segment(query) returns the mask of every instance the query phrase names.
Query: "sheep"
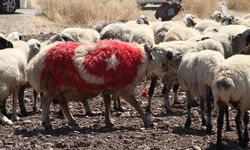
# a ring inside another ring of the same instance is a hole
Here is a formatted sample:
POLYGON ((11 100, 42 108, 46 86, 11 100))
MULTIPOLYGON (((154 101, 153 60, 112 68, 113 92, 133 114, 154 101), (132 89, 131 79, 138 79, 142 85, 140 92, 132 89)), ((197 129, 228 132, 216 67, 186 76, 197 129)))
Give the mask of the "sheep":
POLYGON ((235 18, 234 16, 228 15, 229 16, 224 16, 222 20, 222 23, 220 24, 225 25, 236 25, 235 18))
POLYGON ((250 27, 250 20, 249 19, 247 20, 248 19, 236 18, 235 20, 235 24, 238 25, 243 25, 247 27, 250 27))
POLYGON ((44 43, 41 45, 45 45, 43 46, 50 44, 60 41, 63 42, 68 42, 70 41, 75 42, 79 42, 79 40, 76 36, 75 38, 70 35, 67 33, 58 33, 52 36, 44 43))
POLYGON ((59 98, 61 107, 69 125, 77 125, 75 120, 69 112, 67 103, 70 99, 75 101, 79 100, 82 101, 96 96, 101 93, 103 94, 105 105, 105 122, 108 127, 114 126, 110 119, 110 94, 123 98, 135 108, 140 115, 143 121, 145 126, 151 126, 152 124, 145 115, 139 103, 134 96, 134 89, 139 80, 141 80, 147 74, 151 74, 157 68, 164 72, 163 68, 156 66, 160 66, 166 61, 162 57, 161 51, 155 51, 146 44, 144 47, 136 44, 131 44, 124 42, 112 40, 103 40, 96 43, 76 43, 72 42, 68 43, 59 43, 53 44, 42 50, 28 65, 27 74, 29 82, 35 90, 45 93, 42 100, 42 122, 45 129, 51 129, 52 127, 49 120, 49 106, 53 98, 59 98))
MULTIPOLYGON (((13 113, 12 118, 15 122, 18 119, 17 114, 17 99, 20 87, 25 84, 27 80, 26 75, 26 68, 27 64, 31 59, 33 56, 37 54, 39 50, 38 46, 40 42, 34 39, 30 39, 26 45, 26 42, 22 48, 14 49, 16 48, 9 49, 5 49, 1 51, 0 52, 1 61, 0 66, 1 77, 0 88, 0 93, 1 104, 9 95, 13 94, 13 105, 12 103, 13 109, 13 113)), ((6 117, 0 112, 0 121, 9 125, 13 124, 13 122, 6 117)))
POLYGON ((75 28, 68 28, 64 29, 61 33, 66 33, 73 37, 77 41, 83 42, 87 41, 91 42, 95 42, 100 39, 100 35, 97 31, 93 29, 83 28, 79 28, 73 27, 75 28))
POLYGON ((10 33, 7 37, 8 40, 13 41, 21 41, 23 37, 23 35, 21 33, 17 32, 14 32, 10 33))
MULTIPOLYGON (((155 49, 164 49, 161 51, 166 51, 169 49, 173 49, 181 53, 181 54, 185 54, 191 52, 198 52, 207 49, 211 49, 219 52, 223 55, 224 54, 224 50, 222 44, 212 39, 208 39, 201 41, 197 42, 183 41, 178 41, 164 42, 154 46, 155 49)), ((169 114, 173 113, 173 111, 170 104, 169 98, 169 94, 172 87, 173 87, 174 95, 173 100, 174 98, 174 103, 177 103, 177 94, 178 86, 177 69, 173 68, 175 69, 168 69, 167 73, 165 74, 164 75, 164 79, 163 83, 164 83, 163 93, 164 97, 165 107, 167 114, 169 114)), ((151 113, 151 103, 154 91, 154 88, 156 84, 157 78, 158 80, 157 76, 155 76, 151 78, 151 82, 148 93, 149 97, 148 98, 148 104, 146 110, 147 113, 151 113)), ((158 77, 162 77, 160 76, 158 75, 158 77)))
POLYGON ((170 28, 168 32, 166 33, 161 41, 161 42, 178 41, 184 41, 194 37, 202 35, 201 34, 201 33, 195 29, 190 28, 186 27, 183 27, 178 26, 170 28))
POLYGON ((223 17, 223 16, 220 11, 215 11, 210 15, 209 19, 219 22, 221 22, 223 17))
POLYGON ((217 107, 219 113, 217 117, 217 140, 216 145, 221 148, 222 142, 221 137, 223 125, 223 119, 225 108, 228 105, 236 109, 237 110, 237 114, 235 118, 236 127, 238 135, 239 144, 242 148, 246 148, 248 144, 249 139, 248 132, 248 126, 249 118, 247 112, 250 108, 249 102, 248 100, 250 95, 248 89, 250 85, 249 80, 250 82, 250 65, 249 67, 250 56, 238 54, 231 57, 225 60, 223 64, 218 68, 218 72, 213 81, 212 86, 212 91, 217 107), (244 123, 244 135, 242 135, 241 127, 242 119, 244 123))
POLYGON ((201 32, 202 32, 209 27, 216 27, 221 26, 221 24, 215 21, 211 20, 199 20, 201 21, 197 21, 196 25, 194 27, 195 29, 201 32))
MULTIPOLYGON (((202 126, 207 126, 206 131, 209 135, 210 134, 212 129, 211 118, 211 104, 212 100, 209 98, 213 95, 211 95, 211 88, 213 80, 217 72, 217 67, 225 60, 223 55, 219 52, 218 52, 211 50, 202 50, 204 51, 196 52, 191 52, 184 55, 181 60, 180 65, 179 64, 177 75, 178 73, 178 80, 183 90, 186 91, 187 107, 187 117, 185 125, 186 128, 190 127, 191 121, 191 95, 193 95, 199 98, 200 104, 201 114, 202 126), (204 110, 204 105, 207 109, 207 121, 204 116, 205 111, 204 110)), ((230 130, 229 127, 228 130, 230 130)))
POLYGON ((105 27, 100 34, 101 36, 100 38, 101 40, 106 39, 117 39, 126 42, 136 42, 140 44, 144 43, 148 43, 152 44, 156 43, 154 41, 153 32, 151 28, 147 25, 139 24, 131 24, 117 23, 113 23, 115 24, 110 24, 105 27))
POLYGON ((131 20, 125 23, 128 24, 142 24, 149 25, 149 23, 147 17, 145 15, 141 15, 137 20, 131 20))
POLYGON ((131 38, 133 31, 133 29, 132 28, 127 26, 123 23, 112 23, 114 24, 110 24, 103 28, 103 29, 100 34, 101 36, 100 38, 101 40, 106 39, 118 39, 125 42, 129 42, 131 38))
MULTIPOLYGON (((213 34, 213 36, 209 36, 201 37, 206 39, 208 38, 216 40, 220 42, 223 46, 225 58, 227 58, 235 54, 240 53, 248 53, 248 48, 247 48, 249 44, 248 42, 250 37, 250 29, 246 29, 244 32, 244 28, 240 29, 235 29, 234 31, 231 27, 231 30, 228 26, 228 31, 226 30, 224 31, 229 33, 230 34, 221 33, 213 34)), ((225 27, 224 29, 226 29, 225 27)))
POLYGON ((183 17, 182 21, 173 21, 159 22, 161 23, 155 22, 150 22, 150 25, 153 30, 155 34, 154 36, 155 38, 155 43, 158 44, 163 41, 163 39, 167 33, 172 27, 176 27, 177 26, 181 28, 185 26, 188 27, 193 27, 197 24, 196 23, 194 19, 194 16, 191 14, 187 14, 183 17))
POLYGON ((103 28, 110 24, 115 23, 123 23, 119 21, 101 21, 91 27, 94 29, 99 33, 102 33, 100 32, 104 29, 103 28))

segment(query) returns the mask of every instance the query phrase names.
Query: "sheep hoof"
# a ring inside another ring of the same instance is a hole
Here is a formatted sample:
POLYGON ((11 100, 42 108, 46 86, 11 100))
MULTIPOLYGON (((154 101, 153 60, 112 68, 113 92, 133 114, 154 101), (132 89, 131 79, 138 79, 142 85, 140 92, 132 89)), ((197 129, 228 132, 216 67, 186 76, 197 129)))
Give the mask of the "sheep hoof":
POLYGON ((46 131, 51 130, 53 130, 52 125, 50 124, 45 123, 47 122, 42 122, 42 125, 46 131))
POLYGON ((248 144, 249 143, 244 140, 240 140, 239 143, 240 147, 244 149, 245 148, 247 148, 248 144))
POLYGON ((33 107, 33 112, 37 112, 37 108, 35 107, 33 107))
POLYGON ((87 111, 85 114, 85 116, 96 116, 98 114, 95 112, 91 111, 87 111))
POLYGON ((216 144, 216 148, 214 149, 218 150, 222 150, 224 147, 224 146, 221 142, 220 144, 216 144))
POLYGON ((188 117, 185 123, 185 128, 189 128, 191 124, 191 119, 189 118, 188 120, 188 117))
POLYGON ((71 129, 79 129, 81 127, 75 122, 67 124, 69 125, 71 129))
POLYGON ((151 110, 149 106, 147 106, 146 111, 147 114, 151 114, 151 110))
POLYGON ((191 106, 194 107, 198 107, 199 105, 199 104, 196 100, 192 100, 191 102, 191 106))
POLYGON ((117 112, 125 112, 125 108, 121 106, 117 108, 114 110, 117 112))
POLYGON ((114 124, 112 123, 107 123, 106 126, 106 128, 113 128, 114 126, 114 124))
POLYGON ((212 126, 210 125, 208 125, 206 129, 206 133, 209 134, 211 134, 212 130, 212 126))
POLYGON ((170 115, 174 115, 174 113, 172 109, 166 109, 166 114, 170 115))
POLYGON ((232 128, 229 126, 227 126, 226 129, 227 132, 232 131, 232 128))
POLYGON ((153 122, 147 122, 149 123, 145 123, 144 127, 145 125, 145 128, 153 128, 154 126, 153 122))

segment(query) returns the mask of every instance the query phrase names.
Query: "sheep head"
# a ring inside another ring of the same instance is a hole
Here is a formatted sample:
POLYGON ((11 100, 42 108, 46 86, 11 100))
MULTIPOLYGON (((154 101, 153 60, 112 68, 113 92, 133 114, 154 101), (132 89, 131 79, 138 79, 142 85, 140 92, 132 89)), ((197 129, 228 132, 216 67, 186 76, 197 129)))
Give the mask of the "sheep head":
POLYGON ((231 45, 233 49, 234 54, 239 53, 246 54, 250 54, 250 29, 248 29, 242 33, 239 34, 235 36, 231 36, 230 35, 229 40, 231 40, 231 45))
POLYGON ((11 42, 8 40, 2 37, 0 37, 0 49, 11 48, 13 48, 13 46, 12 42, 11 42))
POLYGON ((28 61, 29 63, 29 59, 30 60, 37 54, 38 54, 41 48, 41 44, 38 40, 34 39, 29 39, 31 40, 27 41, 27 44, 29 48, 29 52, 28 61))

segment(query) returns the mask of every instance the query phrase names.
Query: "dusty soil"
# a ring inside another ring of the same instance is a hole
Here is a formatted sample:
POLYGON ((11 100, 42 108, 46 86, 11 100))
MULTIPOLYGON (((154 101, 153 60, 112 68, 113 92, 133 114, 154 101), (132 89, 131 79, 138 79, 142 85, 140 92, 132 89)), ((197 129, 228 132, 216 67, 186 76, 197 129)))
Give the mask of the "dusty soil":
MULTIPOLYGON (((123 105, 126 109, 125 113, 115 112, 111 109, 115 125, 114 129, 105 128, 103 112, 104 106, 102 98, 99 96, 90 101, 92 110, 99 113, 95 116, 85 116, 82 107, 79 103, 70 103, 71 111, 81 128, 73 129, 68 126, 65 120, 58 117, 58 106, 52 105, 50 116, 54 131, 45 131, 41 125, 41 111, 39 108, 37 112, 32 112, 33 103, 32 96, 32 90, 28 89, 25 93, 26 106, 30 112, 28 116, 20 116, 21 120, 15 122, 13 126, 0 125, 0 149, 134 149, 145 150, 176 149, 180 150, 185 149, 193 150, 206 149, 210 150, 215 149, 216 133, 216 115, 213 111, 213 131, 212 135, 207 135, 201 124, 198 107, 192 108, 192 124, 190 129, 185 129, 184 126, 186 116, 185 97, 183 92, 180 93, 179 98, 180 104, 173 105, 174 115, 169 115, 163 114, 163 99, 161 93, 162 86, 158 85, 153 99, 152 108, 153 114, 149 116, 156 126, 153 128, 145 129, 139 116, 129 104, 123 101, 123 105)), ((14 14, 16 15, 0 15, 0 32, 7 34, 13 31, 18 31, 24 34, 27 40, 29 38, 34 37, 40 40, 46 40, 50 35, 49 33, 60 31, 61 27, 43 18, 30 15, 14 14)), ((227 150, 234 149, 239 149, 237 142, 237 135, 233 119, 235 112, 231 112, 231 123, 233 130, 232 132, 223 132, 223 141, 227 150)), ((139 85, 137 89, 137 95, 141 100, 144 110, 147 103, 145 98, 139 96, 143 86, 139 85)), ((8 102, 10 106, 11 101, 9 98, 8 102)), ((11 112, 11 108, 9 105, 9 112, 11 112)))

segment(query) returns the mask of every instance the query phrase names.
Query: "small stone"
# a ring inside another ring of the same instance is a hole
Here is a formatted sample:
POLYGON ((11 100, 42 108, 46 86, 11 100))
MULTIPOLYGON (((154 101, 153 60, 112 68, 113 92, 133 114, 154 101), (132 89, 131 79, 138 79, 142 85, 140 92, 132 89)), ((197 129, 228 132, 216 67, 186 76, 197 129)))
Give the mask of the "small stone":
POLYGON ((191 147, 194 149, 192 150, 201 150, 201 148, 199 146, 195 145, 191 147))

